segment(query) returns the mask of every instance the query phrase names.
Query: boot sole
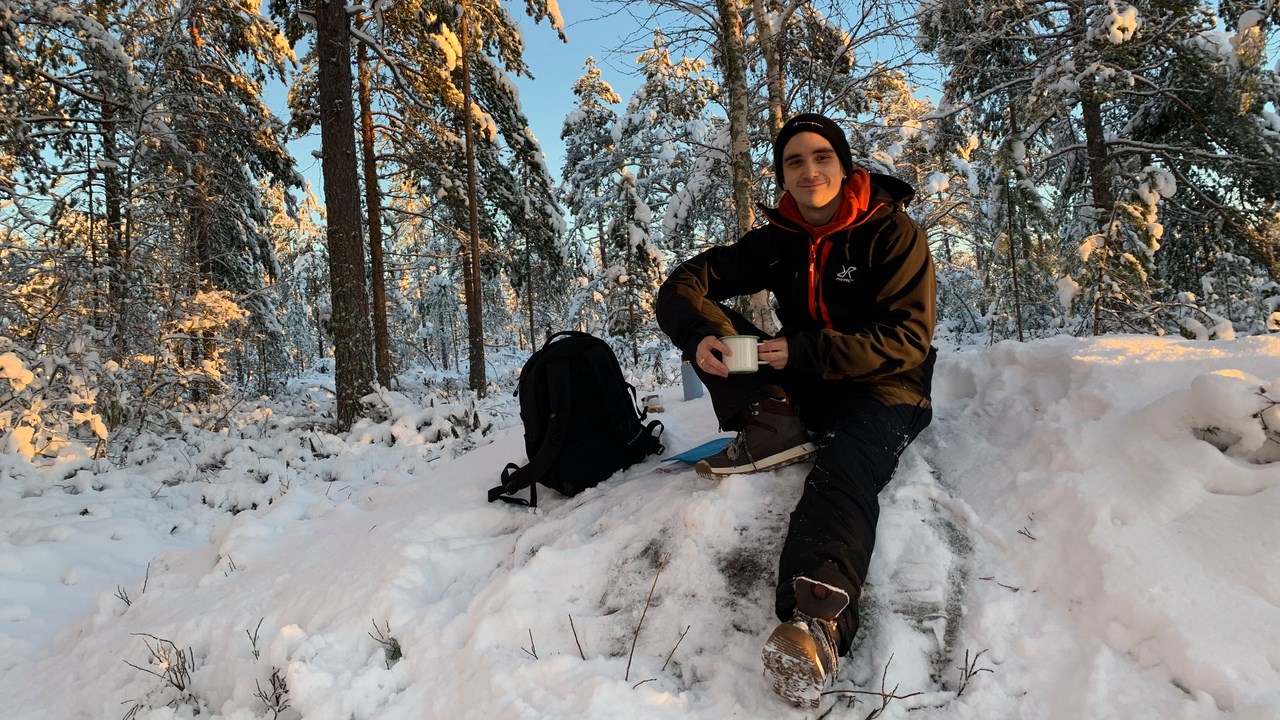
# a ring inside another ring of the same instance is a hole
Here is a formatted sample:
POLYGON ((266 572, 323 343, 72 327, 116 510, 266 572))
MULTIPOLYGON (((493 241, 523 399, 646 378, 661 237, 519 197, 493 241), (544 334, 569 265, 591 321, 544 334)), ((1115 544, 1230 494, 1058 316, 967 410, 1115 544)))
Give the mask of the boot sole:
POLYGON ((772 632, 763 649, 762 658, 765 669, 772 682, 772 691, 780 698, 798 707, 816 708, 820 706, 822 689, 825 683, 823 672, 812 655, 812 649, 804 645, 812 643, 812 639, 801 629, 788 623, 781 625, 772 632))
POLYGON ((804 443, 792 448, 765 458, 759 462, 727 468, 710 466, 705 460, 699 461, 695 466, 695 472, 702 477, 709 478, 721 477, 734 474, 748 474, 764 472, 811 459, 816 453, 816 447, 811 443, 804 443))

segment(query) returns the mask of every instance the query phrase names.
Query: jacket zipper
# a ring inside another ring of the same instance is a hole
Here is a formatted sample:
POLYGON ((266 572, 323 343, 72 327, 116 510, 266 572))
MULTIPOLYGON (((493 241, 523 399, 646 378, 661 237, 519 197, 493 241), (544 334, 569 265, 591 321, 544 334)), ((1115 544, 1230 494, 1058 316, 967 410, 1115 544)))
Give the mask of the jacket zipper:
POLYGON ((822 239, 810 241, 808 275, 809 297, 809 304, 811 316, 815 319, 821 320, 817 307, 816 266, 816 255, 818 244, 822 239))
MULTIPOLYGON (((828 328, 833 327, 820 295, 818 286, 820 279, 817 264, 817 253, 819 246, 827 236, 823 235, 812 239, 810 243, 808 279, 809 289, 809 303, 811 316, 828 328)), ((849 231, 868 221, 885 203, 881 202, 871 209, 864 215, 863 219, 844 228, 840 231, 849 231)))

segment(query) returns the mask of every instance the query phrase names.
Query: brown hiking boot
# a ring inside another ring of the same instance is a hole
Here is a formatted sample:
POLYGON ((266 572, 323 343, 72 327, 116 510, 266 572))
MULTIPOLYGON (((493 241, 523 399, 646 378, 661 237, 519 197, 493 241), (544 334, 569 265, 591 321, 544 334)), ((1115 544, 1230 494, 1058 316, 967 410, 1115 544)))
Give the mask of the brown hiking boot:
POLYGON ((771 679, 774 693, 784 700, 798 706, 815 708, 819 706, 822 692, 838 673, 839 659, 839 634, 834 620, 851 603, 848 593, 842 589, 801 575, 794 580, 797 608, 791 620, 779 625, 767 640, 762 653, 764 666, 771 679))
POLYGON ((703 477, 715 477, 733 474, 762 472, 809 459, 817 452, 803 425, 787 400, 765 399, 748 407, 744 427, 733 441, 720 452, 698 462, 694 470, 703 477))
POLYGON ((767 640, 762 653, 762 661, 772 683, 773 692, 780 698, 798 707, 816 708, 820 705, 822 692, 837 674, 839 665, 836 636, 837 632, 834 621, 813 618, 797 611, 792 620, 778 625, 767 640))

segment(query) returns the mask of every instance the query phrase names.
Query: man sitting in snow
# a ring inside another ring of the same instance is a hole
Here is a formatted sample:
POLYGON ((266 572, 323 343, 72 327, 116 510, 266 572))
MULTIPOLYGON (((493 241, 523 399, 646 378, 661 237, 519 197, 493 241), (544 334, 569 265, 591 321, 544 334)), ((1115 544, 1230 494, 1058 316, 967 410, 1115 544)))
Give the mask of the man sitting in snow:
POLYGON ((694 364, 709 393, 721 427, 739 434, 723 451, 698 463, 696 472, 706 477, 759 472, 814 458, 801 499, 792 514, 780 561, 775 605, 781 623, 766 642, 762 656, 777 695, 796 704, 817 706, 821 690, 836 676, 839 657, 847 653, 858 626, 857 601, 869 566, 879 511, 877 492, 888 483, 905 448, 931 420, 930 385, 936 351, 930 346, 935 320, 935 275, 923 230, 904 212, 915 191, 904 182, 854 166, 844 131, 824 115, 802 114, 787 121, 773 147, 775 171, 785 191, 777 209, 764 209, 769 224, 747 232, 735 245, 711 248, 677 267, 659 290, 657 309, 659 325, 694 364), (722 302, 763 290, 772 291, 782 328, 772 339, 722 302), (720 337, 752 334, 766 339, 759 345, 760 371, 731 375, 723 359, 732 354, 720 337))

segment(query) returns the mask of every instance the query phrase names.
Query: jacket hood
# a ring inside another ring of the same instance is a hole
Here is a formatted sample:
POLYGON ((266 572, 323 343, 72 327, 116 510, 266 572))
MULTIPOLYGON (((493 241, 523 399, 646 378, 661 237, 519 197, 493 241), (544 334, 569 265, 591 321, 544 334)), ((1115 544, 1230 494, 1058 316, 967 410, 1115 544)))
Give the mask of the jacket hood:
POLYGON ((904 181, 889 175, 877 173, 871 173, 872 197, 872 203, 887 201, 895 205, 899 205, 904 209, 914 200, 916 193, 915 189, 904 181))
MULTIPOLYGON (((905 209, 915 197, 915 189, 909 184, 895 177, 879 173, 869 173, 870 182, 869 205, 873 207, 880 205, 884 206, 872 215, 877 216, 890 212, 894 209, 905 209)), ((792 230, 802 230, 795 221, 785 216, 779 208, 758 204, 757 206, 771 223, 792 230)))

